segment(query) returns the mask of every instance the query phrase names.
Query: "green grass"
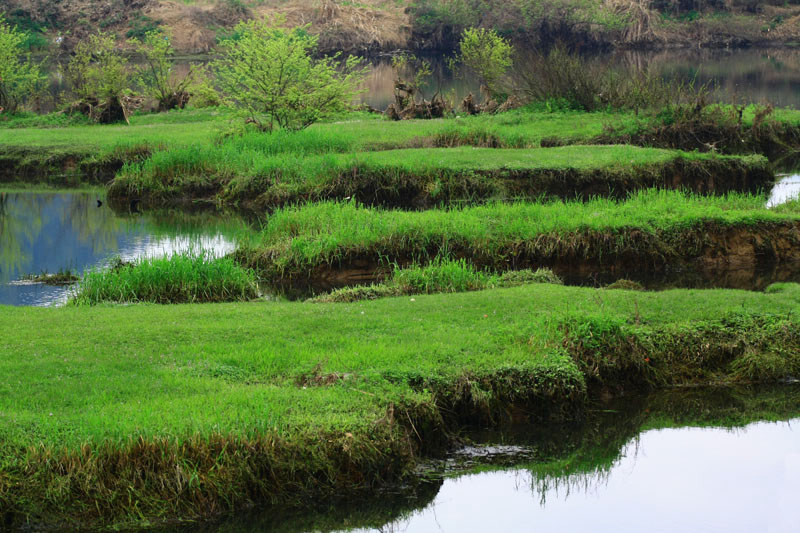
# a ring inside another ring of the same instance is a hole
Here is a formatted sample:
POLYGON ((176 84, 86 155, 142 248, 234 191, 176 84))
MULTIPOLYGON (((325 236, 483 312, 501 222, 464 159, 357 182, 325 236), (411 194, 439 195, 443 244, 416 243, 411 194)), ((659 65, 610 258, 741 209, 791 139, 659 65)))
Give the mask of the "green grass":
POLYGON ((253 300, 259 296, 254 274, 242 268, 228 258, 215 258, 206 253, 175 253, 170 256, 161 258, 143 258, 127 264, 121 263, 110 268, 86 273, 78 286, 71 303, 78 305, 94 305, 105 302, 128 303, 148 302, 162 304, 243 301, 253 300))
POLYGON ((262 233, 261 241, 248 244, 240 253, 241 258, 277 277, 310 274, 316 267, 344 263, 353 258, 401 262, 411 258, 422 262, 437 256, 463 255, 481 266, 500 268, 520 260, 548 260, 568 258, 585 261, 636 253, 659 260, 682 257, 700 253, 704 244, 703 235, 708 225, 723 227, 768 227, 800 220, 800 213, 788 210, 780 212, 765 209, 763 196, 734 194, 715 197, 694 196, 679 192, 649 190, 636 193, 624 201, 597 199, 587 202, 556 201, 540 203, 491 204, 483 206, 413 212, 393 211, 362 207, 351 203, 322 203, 283 209, 272 215, 262 233))
MULTIPOLYGON (((602 133, 604 122, 632 121, 633 117, 609 113, 532 113, 516 111, 501 115, 393 122, 357 113, 343 117, 340 121, 317 124, 299 133, 273 136, 261 133, 246 133, 240 145, 259 149, 279 144, 275 140, 290 137, 300 139, 281 151, 294 150, 298 144, 335 143, 341 151, 345 146, 347 151, 394 148, 410 145, 431 145, 435 142, 446 144, 448 138, 459 136, 479 138, 486 135, 497 136, 508 147, 537 146, 541 138, 549 136, 575 136, 583 138, 602 133)), ((37 117, 35 121, 29 118, 31 127, 25 127, 25 117, 4 126, 0 122, 0 145, 20 145, 32 147, 77 147, 105 151, 113 148, 119 144, 142 143, 175 147, 209 142, 242 123, 243 119, 231 110, 210 108, 197 110, 181 110, 168 113, 135 115, 131 119, 131 125, 95 125, 52 127, 44 127, 45 120, 37 117)), ((60 119, 51 119, 52 124, 58 124, 60 119)))
POLYGON ((608 387, 749 380, 752 376, 772 380, 800 372, 798 326, 793 314, 800 304, 800 285, 786 284, 779 292, 763 293, 718 290, 635 293, 538 284, 509 289, 342 304, 262 303, 169 306, 71 307, 58 309, 0 308, 0 329, 15 333, 1 338, 0 433, 0 502, 12 517, 27 517, 34 522, 61 520, 107 524, 180 517, 190 518, 235 508, 252 501, 284 502, 330 491, 345 491, 400 478, 414 464, 408 446, 431 445, 453 419, 503 413, 502 406, 512 400, 548 417, 570 416, 588 384, 603 383, 608 387))
POLYGON ((521 270, 496 274, 480 271, 463 259, 456 260, 436 258, 425 265, 412 265, 405 268, 395 268, 387 281, 379 284, 341 288, 309 300, 321 303, 346 302, 406 295, 463 292, 502 287, 511 287, 531 283, 547 283, 564 284, 550 269, 521 270))
MULTIPOLYGON (((61 115, 50 117, 25 117, 8 120, 5 128, 0 123, 0 157, 9 159, 11 165, 24 166, 26 158, 30 164, 42 159, 52 160, 60 153, 90 168, 107 160, 136 163, 142 154, 156 153, 153 160, 140 167, 132 166, 132 172, 159 172, 174 176, 187 172, 197 178, 200 172, 209 171, 213 178, 226 180, 235 175, 244 175, 248 178, 274 176, 274 166, 298 167, 291 162, 298 157, 316 154, 365 152, 390 149, 470 146, 496 148, 534 148, 542 145, 611 142, 621 137, 637 138, 639 143, 659 145, 659 139, 649 139, 644 135, 666 118, 651 116, 637 117, 630 113, 560 111, 552 113, 526 108, 496 115, 430 120, 392 122, 361 113, 344 114, 338 121, 317 124, 301 132, 267 135, 242 128, 242 117, 232 110, 211 108, 132 116, 131 125, 59 125, 71 123, 61 115), (273 158, 284 155, 282 161, 273 158)), ((796 128, 800 123, 800 112, 792 110, 777 110, 773 118, 788 128, 796 128)), ((748 108, 744 115, 744 127, 750 127, 756 108, 748 108)))
POLYGON ((125 439, 133 434, 179 436, 198 432, 302 431, 306 421, 322 429, 345 423, 366 429, 371 424, 357 413, 366 404, 378 409, 397 398, 392 378, 422 374, 452 378, 468 372, 483 373, 510 366, 563 361, 550 342, 559 337, 558 324, 579 316, 602 317, 616 324, 632 323, 638 305, 641 326, 654 329, 719 320, 731 313, 790 315, 800 303, 800 286, 786 283, 780 292, 765 293, 725 290, 675 290, 656 293, 637 293, 536 284, 515 288, 457 294, 420 296, 415 301, 392 299, 352 304, 257 303, 169 306, 142 305, 125 307, 104 306, 51 309, 0 307, 0 326, 17 334, 0 340, 4 356, 0 368, 8 378, 2 385, 0 399, 4 422, 0 428, 3 443, 26 445, 37 442, 73 446, 94 439, 125 439), (328 388, 303 390, 294 388, 294 382, 320 365, 322 373, 358 373, 358 380, 328 388), (360 395, 355 388, 373 391, 386 390, 386 396, 360 395), (218 396, 218 401, 205 405, 209 394, 218 396), (264 411, 258 399, 272 399, 264 411))
MULTIPOLYGON (((354 198, 371 204, 410 207, 419 207, 498 198, 534 198, 545 195, 568 197, 598 195, 624 195, 633 190, 654 186, 683 187, 704 191, 753 190, 768 186, 775 178, 765 159, 757 155, 745 158, 625 146, 569 146, 556 148, 506 149, 470 147, 407 149, 345 154, 306 155, 319 145, 291 147, 277 134, 277 143, 255 149, 243 146, 241 140, 206 149, 197 146, 158 152, 141 162, 126 165, 112 184, 109 193, 112 197, 143 198, 152 203, 167 203, 186 198, 210 199, 217 203, 235 203, 267 208, 310 200, 354 198), (279 154, 272 151, 279 146, 288 151, 279 154)), ((324 145, 337 152, 333 143, 324 145)))

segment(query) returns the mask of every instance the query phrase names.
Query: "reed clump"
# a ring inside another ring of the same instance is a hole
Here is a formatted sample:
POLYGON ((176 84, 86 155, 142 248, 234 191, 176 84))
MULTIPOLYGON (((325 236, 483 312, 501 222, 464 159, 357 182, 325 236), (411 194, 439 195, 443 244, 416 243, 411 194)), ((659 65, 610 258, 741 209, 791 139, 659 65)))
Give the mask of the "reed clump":
POLYGON ((540 283, 563 284, 562 280, 551 270, 546 268, 518 270, 499 274, 486 272, 480 270, 463 258, 457 259, 438 257, 425 265, 415 264, 402 268, 396 266, 388 280, 379 284, 341 288, 309 300, 317 303, 350 302, 408 295, 463 292, 504 287, 511 287, 531 283, 540 283))
POLYGON ((166 304, 212 302, 248 301, 257 298, 259 294, 254 273, 241 267, 230 258, 216 258, 205 252, 176 253, 160 258, 142 258, 130 263, 120 263, 109 269, 92 271, 85 274, 70 302, 76 305, 94 305, 105 302, 124 303, 147 303, 166 304))

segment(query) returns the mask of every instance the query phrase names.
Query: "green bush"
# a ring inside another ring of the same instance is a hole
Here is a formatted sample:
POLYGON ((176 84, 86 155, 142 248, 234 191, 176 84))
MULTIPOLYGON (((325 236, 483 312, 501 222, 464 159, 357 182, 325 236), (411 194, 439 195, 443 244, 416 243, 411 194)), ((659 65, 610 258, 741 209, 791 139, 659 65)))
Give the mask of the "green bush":
POLYGON ((4 16, 0 13, 0 113, 14 113, 25 100, 38 89, 43 79, 39 63, 34 62, 31 57, 23 55, 27 36, 6 22, 4 16))
POLYGON ((349 108, 354 98, 360 91, 359 87, 366 72, 359 59, 350 57, 340 65, 336 62, 338 56, 316 59, 318 37, 308 32, 308 26, 284 29, 285 18, 277 16, 241 22, 234 29, 239 38, 223 41, 220 45, 222 57, 213 64, 217 79, 229 101, 247 112, 248 121, 269 132, 279 128, 293 130, 303 129, 325 117, 349 108))

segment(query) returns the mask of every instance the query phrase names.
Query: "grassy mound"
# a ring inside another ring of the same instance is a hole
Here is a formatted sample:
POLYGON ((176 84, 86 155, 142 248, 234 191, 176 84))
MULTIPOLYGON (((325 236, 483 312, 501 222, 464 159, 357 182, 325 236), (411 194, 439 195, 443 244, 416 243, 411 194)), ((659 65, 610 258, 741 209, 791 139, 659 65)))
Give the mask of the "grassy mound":
POLYGON ((498 423, 513 415, 518 420, 565 419, 579 415, 588 390, 626 390, 692 383, 775 381, 800 374, 800 327, 793 313, 800 304, 800 285, 787 284, 772 294, 723 290, 634 293, 538 284, 506 289, 342 304, 262 303, 179 306, 69 307, 60 309, 0 308, 0 327, 16 334, 0 338, 0 372, 8 377, 0 391, 0 503, 8 524, 106 525, 179 518, 197 518, 261 502, 289 504, 325 495, 351 493, 402 479, 412 472, 418 454, 439 448, 449 432, 467 422, 498 423))
POLYGON ((547 283, 562 284, 563 282, 550 269, 524 270, 507 272, 500 274, 492 274, 476 270, 474 266, 463 259, 455 260, 437 258, 424 266, 416 265, 394 270, 389 280, 380 284, 341 288, 310 300, 317 303, 350 302, 396 296, 425 294, 463 292, 493 288, 518 286, 529 283, 547 283))
POLYGON ((263 231, 261 241, 239 250, 238 260, 263 272, 265 276, 273 281, 323 277, 332 271, 354 268, 374 270, 387 261, 403 265, 413 262, 424 263, 438 256, 464 257, 477 267, 500 271, 574 263, 590 265, 635 265, 637 269, 656 270, 668 264, 686 264, 700 260, 713 267, 733 262, 751 266, 759 261, 797 261, 799 213, 791 211, 774 212, 763 208, 764 199, 760 196, 730 195, 723 197, 700 197, 676 191, 642 191, 621 202, 601 198, 586 202, 567 202, 496 204, 458 209, 405 212, 366 208, 348 203, 325 203, 284 209, 274 214, 263 231))
POLYGON ((623 146, 573 146, 543 149, 439 148, 395 150, 349 154, 332 154, 303 157, 291 150, 278 154, 241 150, 237 143, 228 143, 218 147, 204 150, 196 147, 158 152, 142 162, 126 166, 112 184, 109 193, 112 198, 142 198, 151 205, 201 199, 267 208, 307 201, 353 198, 370 205, 414 208, 498 199, 550 196, 587 199, 594 196, 623 197, 632 191, 651 187, 688 189, 697 192, 759 191, 774 183, 774 175, 763 157, 730 157, 623 146))
POLYGON ((93 305, 104 302, 127 303, 147 302, 161 304, 242 301, 252 300, 259 296, 254 274, 238 265, 231 258, 214 258, 204 253, 175 253, 165 258, 143 258, 127 264, 119 264, 110 269, 90 272, 84 275, 71 302, 77 305, 93 305))

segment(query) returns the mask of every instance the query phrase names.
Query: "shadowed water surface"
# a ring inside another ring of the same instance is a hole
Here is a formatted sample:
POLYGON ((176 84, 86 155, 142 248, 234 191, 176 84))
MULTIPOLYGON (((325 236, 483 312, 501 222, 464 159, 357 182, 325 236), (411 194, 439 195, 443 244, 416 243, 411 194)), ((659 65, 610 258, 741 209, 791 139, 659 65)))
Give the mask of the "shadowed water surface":
POLYGON ((115 256, 127 261, 140 257, 163 255, 186 250, 207 250, 218 255, 233 251, 236 233, 246 230, 246 223, 232 216, 195 215, 173 212, 150 212, 146 214, 116 213, 106 205, 104 192, 24 192, 0 192, 0 305, 46 306, 66 302, 71 288, 22 281, 23 277, 31 274, 52 273, 68 269, 79 275, 88 269, 101 267, 115 256))

